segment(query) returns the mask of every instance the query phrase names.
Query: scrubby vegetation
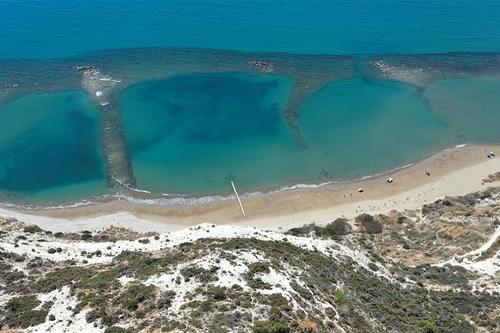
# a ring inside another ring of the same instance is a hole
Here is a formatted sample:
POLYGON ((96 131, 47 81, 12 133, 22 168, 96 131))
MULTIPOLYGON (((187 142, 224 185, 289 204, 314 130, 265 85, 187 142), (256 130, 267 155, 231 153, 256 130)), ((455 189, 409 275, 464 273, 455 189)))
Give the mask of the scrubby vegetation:
MULTIPOLYGON (((107 333, 156 332, 251 332, 255 333, 354 332, 494 332, 500 330, 500 297, 497 280, 466 268, 450 264, 434 265, 437 260, 446 261, 477 247, 484 242, 498 224, 497 192, 491 190, 465 197, 447 198, 425 206, 421 211, 392 212, 386 215, 362 214, 351 220, 340 218, 324 226, 306 225, 270 239, 256 228, 247 237, 183 239, 174 245, 165 235, 141 235, 120 230, 115 237, 108 232, 85 232, 70 234, 55 234, 5 221, 0 237, 8 246, 0 247, 0 300, 0 329, 20 329, 40 325, 56 325, 60 322, 71 331, 72 321, 98 328, 107 333), (69 313, 71 321, 55 312, 47 294, 68 299, 68 305, 58 309, 69 313), (134 249, 130 244, 153 245, 159 250, 151 251, 134 249), (69 244, 78 244, 77 256, 69 258, 69 244), (16 253, 17 249, 23 247, 34 250, 16 253), (118 239, 127 240, 118 251, 118 239)), ((473 260, 491 259, 498 255, 498 242, 473 260)), ((206 227, 199 232, 208 237, 211 227, 206 227)))
POLYGON ((368 214, 362 214, 358 216, 357 216, 355 220, 367 234, 377 234, 382 233, 382 224, 374 219, 374 217, 368 214))
POLYGON ((302 227, 297 228, 293 228, 286 232, 286 234, 297 236, 313 236, 325 238, 340 239, 341 237, 352 233, 352 228, 347 219, 343 218, 339 218, 328 224, 324 226, 318 226, 314 224, 310 224, 302 227))
POLYGON ((12 298, 11 298, 4 307, 4 314, 0 324, 10 327, 16 327, 25 328, 43 323, 47 316, 50 304, 46 304, 41 307, 41 309, 35 309, 42 303, 33 295, 28 295, 12 298))
MULTIPOLYGON (((471 293, 464 291, 430 291, 419 282, 431 282, 437 284, 465 288, 470 275, 467 271, 453 267, 424 266, 412 268, 394 264, 393 275, 411 283, 406 287, 375 275, 378 266, 367 268, 360 267, 348 257, 341 259, 302 249, 287 242, 263 241, 255 239, 204 239, 194 243, 186 243, 172 250, 156 254, 125 252, 115 258, 111 264, 89 268, 74 267, 56 268, 20 292, 48 292, 69 285, 79 301, 73 311, 77 313, 85 311, 86 322, 102 325, 109 332, 137 331, 156 328, 190 330, 206 328, 216 322, 220 331, 237 330, 260 332, 301 332, 306 317, 320 331, 326 332, 337 325, 347 328, 352 332, 380 332, 384 331, 425 332, 431 329, 441 332, 473 332, 474 328, 469 320, 489 329, 498 328, 498 323, 487 315, 500 307, 499 293, 471 293), (190 264, 178 270, 181 280, 172 284, 181 287, 185 284, 196 283, 197 288, 185 295, 184 305, 180 308, 183 315, 178 321, 166 320, 177 293, 148 283, 148 279, 162 273, 170 273, 183 262, 193 262, 215 252, 219 258, 232 258, 240 251, 257 253, 267 259, 248 263, 243 281, 247 282, 248 288, 235 285, 229 288, 217 285, 219 267, 205 268, 190 264), (292 291, 287 297, 278 293, 260 293, 276 286, 262 280, 272 270, 289 273, 292 291), (118 281, 121 276, 135 277, 135 281, 125 285, 118 281), (269 288, 252 285, 258 280, 269 288), (133 327, 122 328, 123 323, 135 323, 133 327), (307 313, 302 312, 292 305, 299 304, 307 313), (327 306, 317 306, 318 298, 327 306)), ((31 293, 10 300, 2 311, 2 323, 10 327, 27 327, 46 321, 47 309, 36 309, 41 304, 31 293)))

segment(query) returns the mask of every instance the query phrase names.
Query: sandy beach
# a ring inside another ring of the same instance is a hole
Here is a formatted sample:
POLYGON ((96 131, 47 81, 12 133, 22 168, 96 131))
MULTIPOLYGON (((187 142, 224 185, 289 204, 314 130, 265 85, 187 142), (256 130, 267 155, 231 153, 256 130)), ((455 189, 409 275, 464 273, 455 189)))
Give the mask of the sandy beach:
POLYGON ((236 198, 195 205, 179 206, 164 206, 132 203, 126 200, 117 200, 105 203, 81 207, 45 210, 14 211, 0 208, 0 215, 14 217, 27 222, 35 223, 46 229, 56 231, 91 230, 101 229, 111 225, 117 225, 143 231, 167 232, 202 223, 227 224, 253 226, 270 230, 283 230, 309 223, 323 224, 342 216, 353 217, 361 213, 386 213, 394 209, 401 210, 416 208, 446 196, 461 195, 498 185, 499 181, 483 183, 485 178, 500 171, 500 157, 486 158, 490 151, 500 156, 500 146, 476 146, 470 145, 448 149, 403 168, 372 177, 348 183, 326 185, 315 188, 298 188, 269 193, 256 196, 243 196, 242 201, 247 217, 243 217, 236 198), (389 177, 393 179, 392 183, 386 182, 389 177))

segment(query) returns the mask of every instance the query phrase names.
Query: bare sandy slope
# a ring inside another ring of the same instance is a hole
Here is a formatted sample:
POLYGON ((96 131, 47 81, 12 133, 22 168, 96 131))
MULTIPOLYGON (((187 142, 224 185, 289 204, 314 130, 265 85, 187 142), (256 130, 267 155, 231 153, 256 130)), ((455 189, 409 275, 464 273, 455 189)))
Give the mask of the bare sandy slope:
POLYGON ((119 225, 143 231, 171 231, 202 223, 249 225, 272 230, 286 229, 312 222, 327 223, 338 217, 352 217, 362 213, 385 213, 395 209, 401 210, 416 208, 445 196, 461 195, 498 185, 498 183, 484 183, 483 178, 500 171, 500 157, 486 158, 487 153, 491 151, 500 156, 500 146, 465 146, 446 150, 405 168, 374 177, 349 183, 328 185, 317 188, 295 189, 242 198, 247 217, 243 217, 237 201, 232 199, 190 206, 166 206, 137 204, 122 200, 82 207, 37 211, 12 211, 0 209, 0 215, 12 216, 24 221, 37 224, 46 229, 55 231, 90 230, 100 229, 112 225, 119 225), (392 183, 385 182, 388 177, 394 178, 392 183), (363 193, 357 192, 362 187, 363 193))

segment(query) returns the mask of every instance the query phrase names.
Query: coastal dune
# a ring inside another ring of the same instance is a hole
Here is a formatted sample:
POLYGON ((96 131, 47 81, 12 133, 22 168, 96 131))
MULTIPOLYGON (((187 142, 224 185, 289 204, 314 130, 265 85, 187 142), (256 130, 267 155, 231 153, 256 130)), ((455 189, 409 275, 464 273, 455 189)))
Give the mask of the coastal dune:
POLYGON ((141 231, 156 231, 167 232, 202 223, 246 225, 271 230, 284 230, 310 223, 325 224, 339 217, 351 218, 363 213, 375 214, 398 210, 414 209, 443 197, 461 195, 481 190, 499 184, 500 158, 495 156, 488 156, 490 152, 500 152, 500 147, 491 145, 475 146, 460 145, 443 151, 408 166, 374 176, 352 182, 331 184, 316 187, 302 186, 263 194, 241 196, 247 217, 242 216, 240 208, 235 198, 228 198, 204 203, 188 205, 158 205, 134 203, 124 199, 72 208, 16 211, 0 208, 0 214, 36 224, 47 230, 58 231, 93 230, 105 228, 112 225, 126 227, 141 231), (497 176, 485 181, 491 174, 497 176), (388 183, 387 178, 392 178, 392 182, 388 183))

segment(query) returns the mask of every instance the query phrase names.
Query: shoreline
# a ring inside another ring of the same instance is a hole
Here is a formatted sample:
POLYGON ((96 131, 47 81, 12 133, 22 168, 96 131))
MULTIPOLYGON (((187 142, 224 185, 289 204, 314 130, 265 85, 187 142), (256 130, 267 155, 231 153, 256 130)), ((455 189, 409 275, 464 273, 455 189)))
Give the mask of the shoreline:
POLYGON ((36 224, 48 230, 57 231, 95 230, 117 225, 141 231, 172 231, 203 223, 247 225, 270 230, 284 230, 310 223, 325 224, 341 216, 351 218, 361 213, 386 213, 394 209, 400 210, 413 209, 446 196, 462 195, 484 189, 498 184, 498 182, 484 184, 482 180, 490 175, 500 171, 500 157, 486 158, 488 152, 493 151, 500 156, 500 145, 460 145, 453 148, 449 148, 414 163, 378 174, 350 182, 307 186, 303 188, 297 185, 266 193, 241 196, 247 217, 243 217, 237 200, 230 197, 219 200, 192 205, 154 205, 143 203, 136 203, 123 199, 117 199, 107 202, 74 207, 51 209, 27 210, 7 208, 0 208, 0 215, 13 217, 23 221, 36 224), (393 183, 385 182, 388 177, 393 178, 393 183), (426 170, 430 170, 430 176, 426 175, 426 170), (358 188, 363 188, 363 192, 359 193, 358 188))
MULTIPOLYGON (((62 202, 32 203, 28 202, 0 201, 0 209, 29 213, 51 212, 69 209, 79 209, 91 206, 104 205, 119 201, 126 201, 132 205, 167 207, 197 206, 235 200, 234 191, 229 189, 225 192, 217 192, 205 194, 183 194, 155 193, 148 190, 121 184, 129 193, 105 193, 78 200, 73 200, 62 202)), ((390 177, 399 172, 412 167, 417 167, 422 163, 448 151, 465 148, 482 149, 486 152, 493 150, 500 150, 500 144, 495 143, 487 144, 464 143, 442 148, 408 163, 368 175, 344 179, 332 179, 314 182, 303 182, 258 188, 254 188, 241 191, 237 188, 239 196, 244 199, 293 191, 305 191, 331 187, 338 187, 355 184, 361 184, 377 178, 390 177)), ((469 165, 465 163, 462 167, 469 165)))

